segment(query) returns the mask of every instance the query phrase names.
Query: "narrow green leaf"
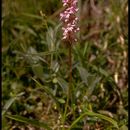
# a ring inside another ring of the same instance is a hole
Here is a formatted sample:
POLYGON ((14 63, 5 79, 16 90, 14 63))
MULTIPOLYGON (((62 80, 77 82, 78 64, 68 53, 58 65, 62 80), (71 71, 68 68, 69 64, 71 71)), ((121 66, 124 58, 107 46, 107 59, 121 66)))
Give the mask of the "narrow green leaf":
POLYGON ((10 126, 10 125, 7 120, 6 117, 3 116, 2 119, 2 130, 9 130, 10 126))
POLYGON ((43 17, 36 15, 28 13, 22 13, 22 15, 33 18, 37 19, 41 19, 42 21, 43 17))
POLYGON ((106 77, 110 76, 109 75, 109 73, 104 70, 105 69, 99 68, 99 72, 105 76, 106 77))
POLYGON ((63 91, 67 92, 68 84, 65 80, 59 77, 57 79, 59 85, 62 87, 63 91))
POLYGON ((89 45, 88 41, 87 43, 86 41, 83 53, 83 55, 84 57, 87 52, 88 54, 89 45))
POLYGON ((9 99, 4 106, 2 112, 2 116, 3 116, 13 103, 18 97, 23 95, 25 93, 22 92, 16 95, 16 96, 9 99))
POLYGON ((81 78, 84 83, 88 86, 88 76, 90 76, 90 75, 86 69, 82 67, 77 67, 78 70, 81 78))
POLYGON ((28 124, 30 124, 34 126, 40 128, 38 127, 45 128, 47 130, 52 130, 46 123, 37 121, 38 120, 30 119, 29 119, 25 117, 17 115, 5 115, 5 117, 9 118, 16 121, 21 122, 28 124))
POLYGON ((33 64, 32 67, 33 72, 38 78, 43 79, 44 79, 43 76, 44 78, 43 71, 43 66, 40 64, 33 64))
POLYGON ((16 99, 16 97, 12 97, 14 98, 9 99, 4 106, 2 112, 2 117, 10 107, 12 104, 16 99))
POLYGON ((89 111, 88 111, 84 113, 73 122, 70 127, 69 130, 71 130, 71 128, 73 128, 77 123, 78 122, 83 118, 86 116, 92 116, 97 117, 101 119, 103 119, 113 124, 114 126, 114 127, 118 128, 117 122, 113 119, 104 115, 96 113, 89 111))
POLYGON ((97 83, 99 83, 99 82, 101 78, 99 77, 94 76, 90 76, 88 79, 88 83, 87 96, 89 97, 91 95, 95 88, 97 83))
POLYGON ((122 128, 121 126, 119 130, 128 130, 128 127, 125 125, 122 126, 122 128))
POLYGON ((56 98, 48 87, 44 86, 37 81, 36 79, 32 78, 36 83, 39 87, 43 88, 45 92, 53 98, 59 107, 59 102, 57 98, 56 98))
MULTIPOLYGON (((24 53, 16 50, 12 52, 23 56, 29 55, 27 56, 44 56, 53 54, 58 53, 63 53, 65 51, 63 50, 57 50, 51 51, 41 52, 29 53, 31 52, 25 53, 24 53)), ((38 57, 38 59, 40 58, 42 57, 38 57)))
POLYGON ((66 103, 65 102, 65 100, 63 99, 58 99, 58 101, 62 104, 66 103))

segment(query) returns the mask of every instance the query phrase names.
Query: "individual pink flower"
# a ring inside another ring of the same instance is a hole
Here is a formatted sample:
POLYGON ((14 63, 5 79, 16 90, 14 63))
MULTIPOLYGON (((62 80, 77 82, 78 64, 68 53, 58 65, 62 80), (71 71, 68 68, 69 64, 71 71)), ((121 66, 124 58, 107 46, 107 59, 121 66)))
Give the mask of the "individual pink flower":
POLYGON ((63 23, 63 28, 62 26, 63 34, 63 40, 70 42, 74 42, 77 41, 76 34, 78 30, 79 32, 79 28, 77 26, 78 19, 76 15, 77 11, 78 11, 77 4, 78 1, 76 0, 62 0, 63 6, 66 6, 66 9, 61 13, 60 14, 60 19, 63 23))

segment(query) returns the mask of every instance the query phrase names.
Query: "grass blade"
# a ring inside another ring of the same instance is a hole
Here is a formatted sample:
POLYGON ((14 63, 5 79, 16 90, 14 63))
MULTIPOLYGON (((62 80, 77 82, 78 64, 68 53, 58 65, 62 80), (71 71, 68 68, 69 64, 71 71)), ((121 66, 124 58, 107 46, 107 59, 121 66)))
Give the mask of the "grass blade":
POLYGON ((70 127, 69 130, 71 130, 71 128, 73 128, 77 123, 78 122, 83 118, 86 116, 92 116, 97 117, 101 119, 103 119, 113 124, 114 126, 114 127, 118 128, 117 122, 113 119, 104 115, 96 113, 89 111, 88 111, 84 113, 73 122, 70 127))
POLYGON ((43 19, 43 17, 36 15, 28 13, 22 13, 22 15, 33 18, 41 20, 43 19))
POLYGON ((45 128, 47 130, 52 130, 46 123, 37 121, 38 120, 30 119, 29 119, 25 117, 17 115, 5 115, 5 117, 9 118, 16 121, 21 122, 28 124, 30 124, 34 126, 40 128, 38 127, 45 128))

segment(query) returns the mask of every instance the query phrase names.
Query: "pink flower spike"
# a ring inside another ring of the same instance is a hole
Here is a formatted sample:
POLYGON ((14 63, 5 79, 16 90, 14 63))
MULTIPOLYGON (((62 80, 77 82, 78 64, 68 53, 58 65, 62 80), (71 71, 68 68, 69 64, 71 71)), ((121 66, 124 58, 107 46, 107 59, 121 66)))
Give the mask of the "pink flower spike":
POLYGON ((77 6, 78 0, 62 0, 63 6, 64 6, 68 7, 60 14, 60 19, 63 23, 63 28, 62 26, 63 33, 63 37, 62 39, 66 41, 72 42, 76 42, 77 41, 76 34, 78 30, 79 32, 79 27, 77 27, 78 19, 78 17, 76 17, 76 14, 78 10, 77 6))

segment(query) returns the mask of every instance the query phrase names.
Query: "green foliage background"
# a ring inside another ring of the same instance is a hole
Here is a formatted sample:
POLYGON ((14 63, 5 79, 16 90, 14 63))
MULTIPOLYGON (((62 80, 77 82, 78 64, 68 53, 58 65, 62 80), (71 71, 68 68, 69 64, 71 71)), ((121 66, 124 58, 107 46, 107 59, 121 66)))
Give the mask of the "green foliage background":
MULTIPOLYGON (((2 111, 2 130, 26 129, 30 129, 32 128, 38 130, 44 128, 48 129, 61 130, 62 119, 62 115, 65 107, 66 95, 68 84, 68 49, 61 40, 62 38, 61 23, 59 20, 59 13, 63 10, 61 1, 57 0, 25 0, 27 1, 19 0, 7 0, 2 2, 2 111), (46 122, 41 124, 36 121, 46 122)), ((128 79, 127 70, 128 66, 127 62, 128 36, 128 5, 127 0, 110 0, 95 2, 94 8, 89 0, 79 0, 79 19, 80 33, 78 34, 79 40, 73 47, 73 83, 72 81, 73 87, 72 93, 73 97, 73 103, 68 112, 66 123, 67 129, 77 120, 74 130, 89 129, 112 130, 116 129, 108 120, 104 121, 101 115, 105 115, 112 118, 117 121, 117 124, 120 130, 127 130, 128 121, 128 79), (88 113, 81 119, 78 117, 87 112, 89 110, 100 114, 100 115, 88 113), (96 12, 94 9, 95 6, 96 12)))

